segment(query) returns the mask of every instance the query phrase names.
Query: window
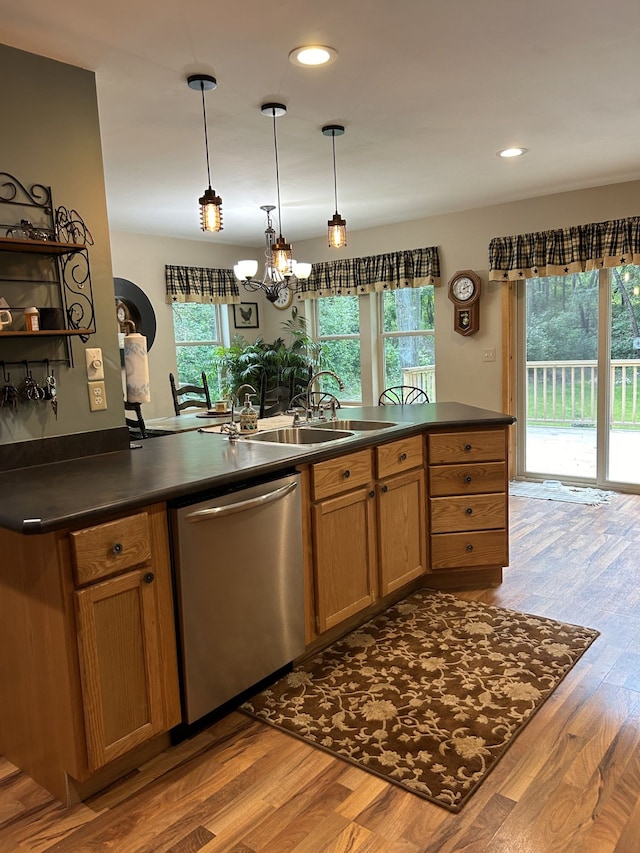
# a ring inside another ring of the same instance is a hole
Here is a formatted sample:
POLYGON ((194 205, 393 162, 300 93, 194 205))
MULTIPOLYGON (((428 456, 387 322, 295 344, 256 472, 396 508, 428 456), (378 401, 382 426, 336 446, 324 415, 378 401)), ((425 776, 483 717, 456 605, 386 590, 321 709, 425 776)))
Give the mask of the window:
POLYGON ((323 386, 323 390, 329 391, 342 400, 358 401, 362 399, 359 308, 359 297, 355 296, 321 298, 315 301, 317 323, 316 336, 322 347, 323 367, 333 370, 344 382, 344 391, 340 391, 331 381, 323 386))
POLYGON ((383 386, 412 385, 423 389, 431 401, 435 400, 434 286, 417 288, 405 288, 379 293, 379 305, 382 315, 380 319, 383 369, 383 386))
MULTIPOLYGON (((345 390, 335 394, 342 400, 353 402, 375 403, 384 387, 403 384, 414 385, 424 389, 431 400, 435 400, 434 286, 426 286, 419 288, 402 288, 359 296, 321 297, 310 304, 314 335, 322 345, 323 366, 336 372, 344 380, 345 390)), ((333 386, 328 382, 322 385, 323 390, 335 392, 333 386)))
POLYGON ((178 385, 191 384, 202 385, 201 373, 206 372, 212 398, 217 399, 220 395, 220 379, 215 368, 214 348, 222 345, 221 318, 218 304, 176 302, 172 304, 178 375, 177 379, 178 385))

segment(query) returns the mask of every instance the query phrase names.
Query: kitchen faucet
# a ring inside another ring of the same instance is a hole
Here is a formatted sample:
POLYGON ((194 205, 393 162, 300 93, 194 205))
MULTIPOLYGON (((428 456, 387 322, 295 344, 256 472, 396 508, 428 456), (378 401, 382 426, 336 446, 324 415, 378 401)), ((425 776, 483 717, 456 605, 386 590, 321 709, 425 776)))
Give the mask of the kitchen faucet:
MULTIPOLYGON (((307 411, 313 412, 313 406, 311 398, 312 389, 315 382, 321 376, 325 375, 333 377, 337 382, 341 391, 344 391, 344 384, 342 379, 334 372, 330 370, 321 370, 311 376, 306 389, 306 399, 307 411)), ((332 406, 332 417, 335 412, 335 408, 332 406)))

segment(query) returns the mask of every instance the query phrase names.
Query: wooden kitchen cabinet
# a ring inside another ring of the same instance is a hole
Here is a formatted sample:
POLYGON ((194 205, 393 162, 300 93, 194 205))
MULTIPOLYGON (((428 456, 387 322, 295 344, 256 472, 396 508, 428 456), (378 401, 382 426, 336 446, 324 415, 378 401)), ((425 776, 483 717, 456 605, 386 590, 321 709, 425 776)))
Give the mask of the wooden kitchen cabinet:
POLYGON ((377 599, 377 556, 375 526, 375 495, 371 451, 367 450, 346 455, 311 466, 311 507, 314 573, 316 629, 321 633, 366 608, 377 599))
POLYGON ((457 430, 429 433, 427 438, 430 545, 430 565, 433 572, 479 569, 491 569, 497 571, 501 579, 502 567, 508 565, 508 505, 507 432, 505 426, 481 430, 457 430))
POLYGON ((361 452, 349 454, 311 466, 311 504, 316 622, 318 632, 322 633, 365 609, 387 594, 403 586, 426 571, 426 518, 422 436, 414 436, 361 452))
POLYGON ((423 464, 423 440, 419 435, 376 447, 378 481, 377 486, 377 512, 379 581, 380 595, 385 596, 425 573, 427 555, 425 487, 423 464))
POLYGON ((135 513, 93 527, 26 536, 0 528, 0 546, 7 559, 0 562, 0 638, 4 698, 0 708, 0 751, 62 801, 91 792, 95 778, 103 785, 127 772, 126 761, 162 732, 166 732, 181 721, 173 599, 165 504, 157 504, 135 513))

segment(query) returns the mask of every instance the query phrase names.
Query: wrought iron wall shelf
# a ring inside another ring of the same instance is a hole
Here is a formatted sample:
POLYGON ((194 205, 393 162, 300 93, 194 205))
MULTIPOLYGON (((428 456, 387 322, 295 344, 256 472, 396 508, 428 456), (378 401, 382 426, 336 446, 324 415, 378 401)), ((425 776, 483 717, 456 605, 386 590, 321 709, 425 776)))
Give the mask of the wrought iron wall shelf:
MULTIPOLYGON (((16 270, 14 264, 5 264, 5 276, 0 271, 0 288, 22 287, 13 291, 13 299, 24 300, 25 287, 33 291, 33 303, 47 307, 52 304, 41 288, 51 285, 57 288, 56 305, 50 306, 62 309, 62 328, 33 331, 3 329, 0 333, 0 340, 14 338, 49 340, 57 339, 64 344, 66 359, 49 359, 73 366, 71 339, 78 336, 85 344, 96 330, 88 248, 94 240, 77 211, 53 207, 51 188, 40 184, 26 186, 9 173, 0 172, 0 253, 25 256, 19 261, 22 269, 16 270), (37 266, 36 257, 47 263, 47 267, 37 266), (34 273, 31 278, 16 277, 16 272, 20 275, 34 273), (27 256, 33 256, 33 264, 29 264, 27 256)), ((10 305, 10 309, 20 313, 20 307, 10 305)))

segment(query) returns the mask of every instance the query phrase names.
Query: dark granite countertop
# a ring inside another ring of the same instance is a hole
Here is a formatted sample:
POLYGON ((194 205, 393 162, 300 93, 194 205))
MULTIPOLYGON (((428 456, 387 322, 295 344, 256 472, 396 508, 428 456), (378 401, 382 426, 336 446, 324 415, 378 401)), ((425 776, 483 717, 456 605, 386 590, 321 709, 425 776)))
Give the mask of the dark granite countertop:
POLYGON ((511 416, 453 402, 405 406, 342 408, 342 417, 386 420, 398 424, 385 430, 356 433, 353 437, 318 445, 287 446, 244 440, 230 442, 226 436, 211 432, 188 432, 142 440, 139 448, 0 473, 0 526, 22 533, 42 533, 80 524, 94 524, 115 513, 129 511, 154 502, 177 499, 216 488, 269 476, 302 463, 330 458, 344 452, 365 447, 398 437, 441 427, 461 426, 480 427, 514 422, 511 416))

